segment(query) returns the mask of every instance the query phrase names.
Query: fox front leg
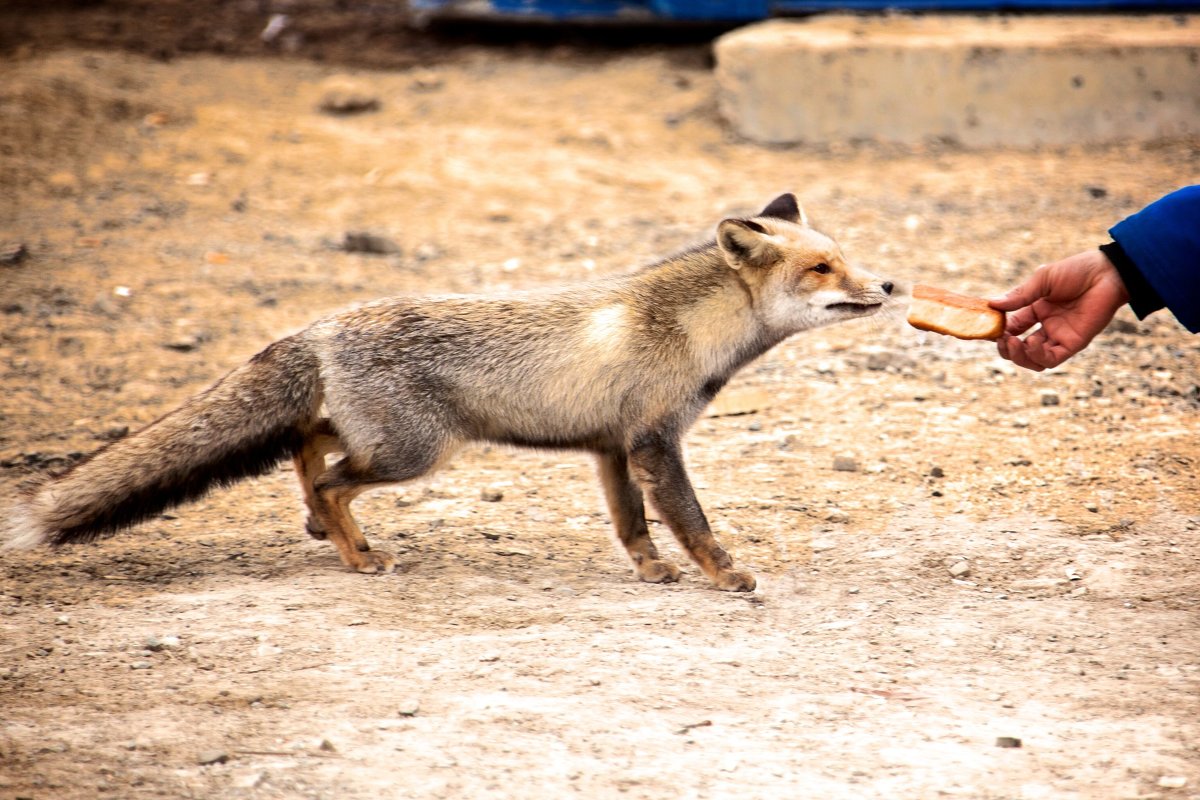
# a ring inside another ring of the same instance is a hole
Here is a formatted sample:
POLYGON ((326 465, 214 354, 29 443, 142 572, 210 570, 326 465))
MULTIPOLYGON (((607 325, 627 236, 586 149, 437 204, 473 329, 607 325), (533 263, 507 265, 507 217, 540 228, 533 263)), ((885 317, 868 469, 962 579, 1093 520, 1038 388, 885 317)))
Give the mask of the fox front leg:
POLYGON ((624 454, 603 454, 598 456, 598 467, 612 521, 618 536, 633 562, 637 575, 643 582, 664 583, 678 581, 681 571, 675 564, 662 560, 649 534, 645 518, 642 492, 630 475, 628 461, 624 454))
POLYGON ((719 589, 730 591, 753 591, 757 580, 750 572, 734 570, 732 560, 713 535, 687 475, 678 441, 655 435, 642 438, 631 450, 628 459, 634 476, 680 544, 706 575, 719 589))

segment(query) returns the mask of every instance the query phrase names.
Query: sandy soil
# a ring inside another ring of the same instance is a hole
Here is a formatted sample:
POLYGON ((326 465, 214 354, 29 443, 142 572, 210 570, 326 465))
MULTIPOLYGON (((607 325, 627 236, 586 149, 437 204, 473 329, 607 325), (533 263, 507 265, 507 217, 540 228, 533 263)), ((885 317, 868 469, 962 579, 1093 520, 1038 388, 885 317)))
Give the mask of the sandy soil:
MULTIPOLYGON (((746 369, 687 438, 693 479, 721 540, 761 584, 750 596, 714 591, 692 567, 678 585, 640 584, 613 539, 587 456, 475 448, 429 482, 365 496, 357 506, 371 540, 401 555, 398 574, 374 578, 346 572, 331 547, 304 534, 299 495, 288 466, 95 545, 3 556, 0 565, 0 798, 190 797, 199 798, 536 797, 1131 798, 1200 796, 1199 343, 1165 313, 1139 323, 1125 311, 1092 349, 1052 374, 1020 373, 984 345, 922 335, 895 319, 865 321, 796 337, 746 369)), ((25 245, 28 256, 0 268, 0 482, 5 495, 161 414, 273 340, 324 313, 384 294, 538 287, 626 270, 707 237, 721 216, 755 210, 781 190, 794 190, 852 258, 892 278, 990 294, 1042 261, 1098 244, 1109 224, 1200 174, 1197 142, 1050 152, 761 148, 733 139, 718 118, 704 48, 602 50, 547 46, 520 50, 466 46, 428 66, 372 72, 294 60, 191 56, 164 61, 112 52, 44 51, 5 62, 0 80, 0 242, 25 245), (378 110, 336 117, 317 108, 331 87, 375 98, 378 110), (347 231, 386 237, 394 252, 370 255, 339 250, 347 231)), ((659 545, 682 560, 666 532, 654 526, 659 545)))

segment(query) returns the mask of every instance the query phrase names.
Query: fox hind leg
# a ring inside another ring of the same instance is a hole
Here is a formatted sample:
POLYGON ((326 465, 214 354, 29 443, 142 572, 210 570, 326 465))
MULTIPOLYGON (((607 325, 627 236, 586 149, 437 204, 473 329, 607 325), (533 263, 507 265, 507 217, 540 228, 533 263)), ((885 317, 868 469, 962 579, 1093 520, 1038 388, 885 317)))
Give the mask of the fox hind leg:
POLYGON ((345 458, 321 474, 313 482, 312 509, 316 524, 328 540, 335 546, 343 563, 355 570, 363 573, 390 572, 397 562, 390 553, 371 549, 349 508, 351 502, 366 489, 394 482, 379 479, 370 474, 358 471, 345 458))
POLYGON ((301 484, 308 513, 305 526, 307 532, 314 538, 321 540, 326 539, 327 535, 316 514, 315 499, 313 483, 326 469, 326 457, 331 453, 340 451, 343 446, 332 425, 328 419, 322 419, 307 436, 300 451, 294 456, 294 465, 301 484))
POLYGON ((612 521, 618 536, 632 560, 639 579, 646 582, 661 583, 678 581, 681 571, 677 566, 660 558, 657 549, 649 535, 645 517, 643 496, 640 489, 633 481, 629 472, 628 461, 624 454, 603 454, 598 457, 598 467, 612 521))
POLYGON ((429 473, 451 453, 450 443, 435 435, 420 436, 411 431, 393 438, 404 444, 384 445, 376 448, 367 465, 362 465, 352 451, 312 481, 312 507, 317 524, 337 550, 343 563, 360 573, 391 572, 397 562, 391 553, 371 549, 350 510, 350 503, 360 494, 369 489, 405 482, 429 473))

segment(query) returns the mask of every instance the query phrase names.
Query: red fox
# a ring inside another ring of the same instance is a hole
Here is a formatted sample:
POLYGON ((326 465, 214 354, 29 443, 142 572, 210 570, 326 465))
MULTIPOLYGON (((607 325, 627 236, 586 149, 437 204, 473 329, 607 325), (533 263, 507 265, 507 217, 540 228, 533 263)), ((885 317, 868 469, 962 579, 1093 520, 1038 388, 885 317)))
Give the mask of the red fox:
POLYGON ((363 573, 391 571, 395 557, 370 547, 350 512, 350 503, 364 490, 404 482, 432 472, 467 441, 590 451, 595 455, 614 527, 642 581, 676 582, 682 571, 660 556, 648 533, 643 501, 648 498, 688 555, 720 590, 751 591, 757 583, 752 573, 738 570, 714 537, 688 478, 680 438, 735 371, 796 332, 875 313, 891 302, 895 284, 849 264, 834 241, 810 227, 793 195, 784 193, 753 218, 724 219, 714 240, 632 273, 551 291, 492 296, 438 296, 381 300, 319 320, 299 333, 275 342, 206 390, 144 429, 105 448, 30 493, 12 517, 9 547, 90 541, 128 527, 219 486, 264 473, 291 456, 308 506, 307 532, 331 541, 345 565, 363 573), (326 455, 343 455, 328 467, 326 455))

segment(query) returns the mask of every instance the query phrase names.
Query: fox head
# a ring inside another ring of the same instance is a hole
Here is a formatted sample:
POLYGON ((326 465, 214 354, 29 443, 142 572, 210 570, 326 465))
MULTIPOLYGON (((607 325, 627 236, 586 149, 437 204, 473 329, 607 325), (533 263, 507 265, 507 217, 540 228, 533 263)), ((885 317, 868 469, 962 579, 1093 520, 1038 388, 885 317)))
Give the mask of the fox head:
POLYGON ((849 263, 835 241, 812 228, 793 194, 784 194, 775 199, 757 216, 750 218, 725 219, 718 226, 717 243, 729 267, 737 271, 751 291, 757 313, 767 327, 782 336, 845 320, 874 314, 888 303, 895 288, 893 283, 849 263))

